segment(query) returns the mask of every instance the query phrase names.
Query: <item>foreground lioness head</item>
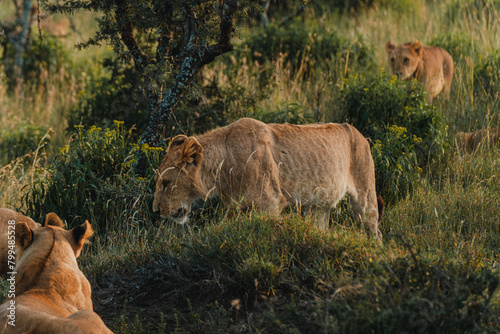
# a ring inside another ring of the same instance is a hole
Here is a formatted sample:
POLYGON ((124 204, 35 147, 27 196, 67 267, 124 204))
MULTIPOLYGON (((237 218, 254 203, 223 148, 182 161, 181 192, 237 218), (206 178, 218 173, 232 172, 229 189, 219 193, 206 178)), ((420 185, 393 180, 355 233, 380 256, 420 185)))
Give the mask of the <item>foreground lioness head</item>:
POLYGON ((401 80, 409 80, 416 79, 423 84, 429 95, 429 101, 443 91, 448 96, 452 81, 454 68, 452 56, 444 49, 437 47, 425 47, 418 41, 397 46, 389 41, 385 46, 388 57, 391 70, 393 74, 398 76, 401 80))
POLYGON ((112 333, 93 310, 90 284, 78 267, 76 260, 88 238, 93 234, 92 226, 87 222, 68 231, 62 228, 64 224, 58 216, 52 213, 47 216, 43 226, 33 229, 25 222, 19 222, 15 224, 16 239, 15 244, 15 275, 11 276, 11 286, 7 293, 7 299, 0 307, 0 328, 6 333, 112 333), (15 305, 15 312, 12 311, 12 305, 15 305))
POLYGON ((456 137, 459 148, 465 152, 472 153, 479 149, 479 147, 486 145, 492 145, 500 147, 500 128, 493 128, 491 129, 483 129, 468 133, 462 132, 457 133, 456 137))
POLYGON ((253 208, 278 215, 286 205, 293 205, 316 216, 318 226, 323 229, 327 227, 331 208, 335 207, 345 194, 350 195, 355 216, 362 220, 377 239, 382 240, 378 225, 384 203, 376 199, 374 165, 368 142, 358 130, 347 124, 312 124, 308 125, 268 124, 252 119, 244 118, 229 125, 195 137, 178 136, 174 138, 155 176, 156 188, 152 210, 159 211, 162 217, 171 217, 180 223, 186 222, 194 199, 217 195, 228 208, 228 212, 253 208))

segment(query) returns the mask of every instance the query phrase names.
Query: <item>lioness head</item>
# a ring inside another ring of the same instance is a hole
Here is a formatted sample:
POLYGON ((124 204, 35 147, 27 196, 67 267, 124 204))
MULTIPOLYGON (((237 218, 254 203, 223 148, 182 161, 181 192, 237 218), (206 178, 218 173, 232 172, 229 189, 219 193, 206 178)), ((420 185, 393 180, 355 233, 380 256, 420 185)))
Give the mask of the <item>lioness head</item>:
POLYGON ((400 79, 405 80, 409 79, 413 76, 422 60, 423 54, 423 47, 421 42, 417 41, 413 43, 408 43, 396 47, 391 41, 386 43, 385 48, 388 55, 390 68, 393 74, 398 76, 400 79))
POLYGON ((203 148, 199 142, 193 137, 187 137, 183 135, 179 135, 173 139, 167 152, 155 176, 156 191, 154 195, 153 208, 154 213, 159 211, 163 218, 171 217, 178 223, 182 224, 186 222, 191 209, 192 202, 196 199, 204 195, 202 188, 199 172, 203 157, 203 148))
POLYGON ((19 222, 15 224, 16 238, 15 242, 16 250, 16 257, 20 259, 25 250, 31 246, 34 240, 47 233, 47 227, 56 228, 54 231, 63 235, 73 250, 75 257, 79 256, 84 244, 88 241, 86 240, 93 235, 93 229, 88 221, 68 231, 64 229, 64 224, 60 218, 54 213, 49 213, 46 217, 45 221, 40 227, 33 229, 25 222, 19 222))

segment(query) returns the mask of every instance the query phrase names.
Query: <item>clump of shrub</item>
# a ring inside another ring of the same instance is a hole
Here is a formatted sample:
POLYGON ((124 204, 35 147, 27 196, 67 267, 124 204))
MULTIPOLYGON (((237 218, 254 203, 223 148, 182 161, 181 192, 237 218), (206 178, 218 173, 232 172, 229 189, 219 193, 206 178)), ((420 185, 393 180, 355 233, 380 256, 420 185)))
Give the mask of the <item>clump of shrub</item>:
MULTIPOLYGON (((296 20, 285 26, 276 24, 256 30, 246 39, 244 44, 251 60, 263 63, 275 61, 283 53, 285 65, 290 65, 294 73, 300 72, 303 77, 310 78, 319 70, 318 66, 323 66, 338 71, 347 67, 349 73, 356 71, 364 71, 370 69, 374 63, 374 55, 371 46, 360 36, 355 40, 341 39, 334 31, 328 32, 316 26, 312 28, 305 25, 303 21, 296 20)), ((272 75, 272 72, 268 73, 264 75, 272 75)))
POLYGON ((415 173, 431 159, 441 157, 449 146, 445 139, 445 125, 436 108, 427 104, 423 86, 417 81, 401 81, 394 76, 390 77, 383 74, 365 78, 356 76, 346 80, 340 111, 346 121, 354 126, 364 135, 372 140, 375 144, 373 153, 377 157, 377 184, 388 192, 387 182, 397 179, 402 183, 395 185, 399 191, 388 196, 394 199, 405 197, 417 179, 415 173), (399 176, 389 177, 389 173, 400 171, 399 176))
POLYGON ((141 90, 141 81, 135 69, 129 65, 123 64, 114 59, 106 59, 99 65, 86 72, 87 82, 84 88, 79 92, 77 103, 72 106, 69 112, 68 119, 68 131, 73 131, 75 125, 83 125, 88 127, 92 125, 104 128, 113 127, 113 121, 117 119, 131 120, 132 123, 126 124, 127 128, 135 125, 138 130, 137 133, 141 133, 146 128, 150 112, 148 103, 141 90))
POLYGON ((403 197, 407 194, 411 194, 422 170, 418 165, 415 152, 415 146, 421 142, 421 138, 408 136, 406 128, 393 125, 389 127, 382 140, 376 140, 371 149, 376 171, 376 188, 386 203, 392 203, 403 197))
POLYGON ((70 144, 60 149, 52 164, 45 170, 38 170, 33 182, 23 195, 22 201, 27 215, 41 222, 48 212, 55 212, 72 225, 81 223, 81 219, 88 219, 97 230, 110 228, 124 224, 151 221, 151 203, 154 186, 152 176, 159 163, 161 148, 157 149, 145 147, 140 148, 131 138, 130 132, 123 129, 122 122, 115 121, 114 129, 103 129, 93 126, 87 130, 82 126, 77 126, 70 144), (146 179, 137 178, 134 173, 133 166, 138 149, 145 150, 149 159, 146 179))
POLYGON ((493 50, 489 55, 485 56, 481 56, 478 61, 475 65, 474 72, 475 81, 474 82, 475 90, 477 94, 483 95, 489 98, 498 98, 500 90, 500 50, 493 50))

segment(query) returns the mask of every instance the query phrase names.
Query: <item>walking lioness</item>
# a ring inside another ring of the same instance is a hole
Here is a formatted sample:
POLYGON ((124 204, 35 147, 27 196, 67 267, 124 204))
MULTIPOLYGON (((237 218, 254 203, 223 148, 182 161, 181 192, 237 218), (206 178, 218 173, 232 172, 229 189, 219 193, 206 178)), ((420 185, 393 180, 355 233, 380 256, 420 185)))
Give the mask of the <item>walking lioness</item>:
POLYGON ((443 91, 448 97, 453 77, 454 66, 452 57, 448 52, 439 47, 425 47, 418 41, 397 46, 390 42, 386 43, 385 48, 389 59, 389 63, 392 73, 404 80, 409 80, 416 79, 424 85, 425 89, 428 93, 428 101, 431 102, 433 98, 443 91))
POLYGON ((190 137, 179 135, 174 138, 155 176, 156 188, 152 210, 159 211, 162 217, 172 216, 178 223, 186 222, 194 199, 217 195, 229 207, 253 208, 279 215, 285 205, 296 205, 317 215, 318 227, 326 229, 331 208, 335 207, 346 193, 350 196, 354 214, 363 221, 376 239, 383 240, 377 225, 383 208, 382 200, 377 201, 374 166, 368 142, 357 129, 347 124, 315 124, 311 125, 267 124, 245 117, 228 126, 216 129, 200 136, 190 137))

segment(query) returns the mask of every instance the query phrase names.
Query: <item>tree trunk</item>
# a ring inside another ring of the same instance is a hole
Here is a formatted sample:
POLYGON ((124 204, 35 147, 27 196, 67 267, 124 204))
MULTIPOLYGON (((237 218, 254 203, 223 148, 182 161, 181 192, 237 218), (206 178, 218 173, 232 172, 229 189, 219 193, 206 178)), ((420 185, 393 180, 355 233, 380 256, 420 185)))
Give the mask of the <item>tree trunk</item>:
MULTIPOLYGON (((219 42, 215 45, 207 46, 200 46, 196 45, 194 36, 190 38, 184 52, 184 59, 173 86, 167 93, 160 103, 158 110, 153 111, 147 128, 143 134, 140 143, 141 148, 146 144, 151 147, 155 147, 160 146, 165 131, 165 127, 172 113, 186 92, 189 86, 200 69, 205 65, 210 63, 218 56, 233 50, 233 47, 230 40, 233 27, 233 16, 238 4, 233 0, 229 0, 224 2, 224 9, 221 17, 219 42)), ((147 161, 145 153, 141 150, 139 150, 137 162, 135 168, 137 174, 144 176, 147 168, 147 161)))
POLYGON ((22 83, 23 75, 24 57, 25 51, 27 48, 27 43, 29 43, 29 37, 31 29, 32 19, 32 0, 25 0, 23 3, 23 14, 21 19, 19 23, 21 27, 21 31, 15 40, 14 46, 15 52, 14 66, 14 70, 16 81, 16 87, 20 90, 22 83))

